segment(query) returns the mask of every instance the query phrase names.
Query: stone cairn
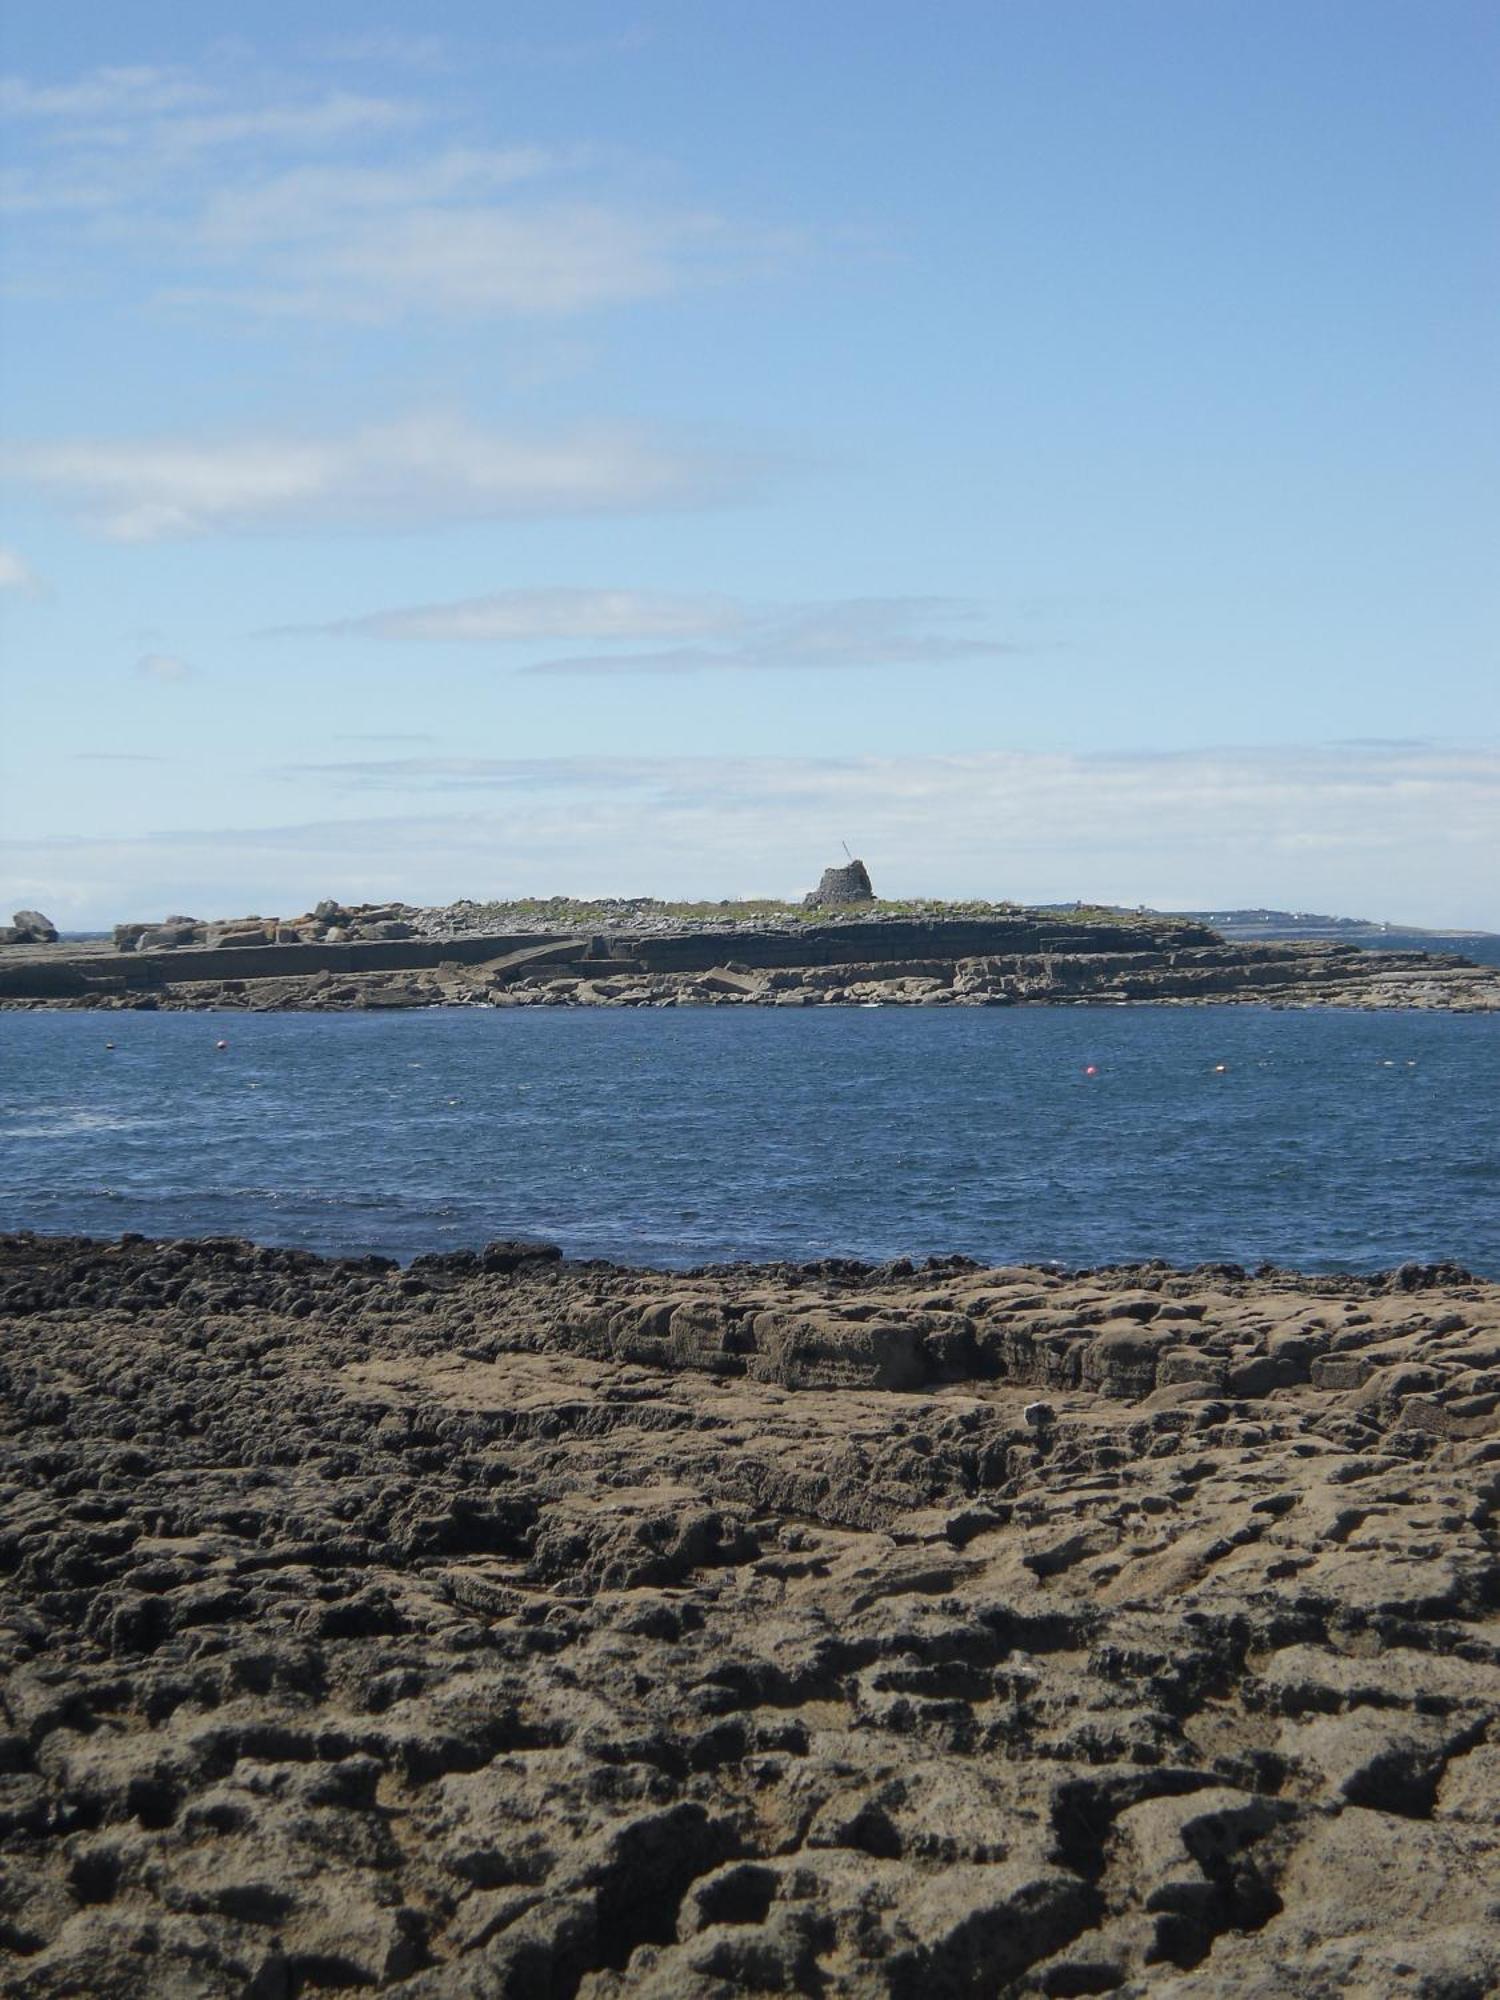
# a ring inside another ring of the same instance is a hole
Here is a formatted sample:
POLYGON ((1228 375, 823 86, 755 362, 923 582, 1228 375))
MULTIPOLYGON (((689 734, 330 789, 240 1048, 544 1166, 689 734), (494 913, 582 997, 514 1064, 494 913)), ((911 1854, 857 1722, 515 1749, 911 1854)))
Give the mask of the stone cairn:
POLYGON ((817 888, 804 898, 804 908, 837 908, 873 902, 874 894, 868 872, 862 860, 853 859, 845 866, 825 869, 817 888))

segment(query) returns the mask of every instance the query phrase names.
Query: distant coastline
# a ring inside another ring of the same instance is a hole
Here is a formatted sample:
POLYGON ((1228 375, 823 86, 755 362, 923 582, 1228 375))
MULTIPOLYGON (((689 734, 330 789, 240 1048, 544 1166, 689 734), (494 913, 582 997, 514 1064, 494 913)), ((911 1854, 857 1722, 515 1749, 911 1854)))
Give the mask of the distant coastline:
MULTIPOLYGON (((1365 940, 1426 939, 1489 941, 1500 943, 1500 932, 1469 926, 1438 927, 1398 921, 1260 907, 1231 908, 1211 906, 1193 909, 1140 911, 1136 914, 1207 924, 1226 939, 1257 938, 1278 941, 1331 939, 1357 943, 1365 940)), ((1060 912, 1072 908, 1068 905, 1055 905, 1060 912)))

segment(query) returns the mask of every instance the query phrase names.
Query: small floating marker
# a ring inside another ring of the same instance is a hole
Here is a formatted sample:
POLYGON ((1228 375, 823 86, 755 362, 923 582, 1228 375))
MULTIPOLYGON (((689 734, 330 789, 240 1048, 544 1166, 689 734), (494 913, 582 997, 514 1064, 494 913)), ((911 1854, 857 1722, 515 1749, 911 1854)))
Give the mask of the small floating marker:
POLYGON ((112 1040, 106 1040, 103 1047, 110 1052, 115 1049, 116 1043, 112 1040))
POLYGON ((226 1039, 218 1039, 215 1044, 216 1051, 220 1052, 227 1051, 229 1045, 226 1039))
POLYGON ((1213 1074, 1222 1074, 1227 1073, 1229 1069, 1229 1065, 1223 1062, 1214 1065, 1213 1074))
POLYGON ((1091 1077, 1099 1075, 1099 1069, 1097 1065, 1093 1064, 1085 1065, 1084 1074, 1091 1077))

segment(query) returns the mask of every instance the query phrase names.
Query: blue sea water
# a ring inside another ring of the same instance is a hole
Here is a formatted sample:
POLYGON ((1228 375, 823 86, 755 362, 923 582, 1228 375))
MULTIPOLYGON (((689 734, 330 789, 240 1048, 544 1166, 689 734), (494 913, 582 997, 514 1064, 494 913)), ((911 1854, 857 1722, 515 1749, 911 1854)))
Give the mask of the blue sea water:
POLYGON ((522 1233, 558 1240, 568 1254, 675 1266, 715 1260, 967 1253, 988 1260, 1269 1260, 1316 1270, 1365 1270, 1449 1258, 1500 1277, 1500 1017, 1231 1008, 522 1010, 280 1015, 45 1012, 0 1014, 0 1227, 101 1234, 234 1234, 332 1251, 408 1255, 522 1233))

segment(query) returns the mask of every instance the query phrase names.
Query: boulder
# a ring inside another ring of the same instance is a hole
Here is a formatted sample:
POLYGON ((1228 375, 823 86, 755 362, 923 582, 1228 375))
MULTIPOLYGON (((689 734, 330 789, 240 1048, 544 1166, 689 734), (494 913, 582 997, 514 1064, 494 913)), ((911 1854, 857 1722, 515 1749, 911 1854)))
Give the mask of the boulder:
POLYGON ((868 872, 862 860, 853 859, 846 866, 824 869, 817 889, 804 897, 804 908, 833 908, 857 905, 874 901, 874 893, 868 872))
POLYGON ((26 943, 49 943, 57 941, 58 933, 51 920, 39 911, 23 909, 15 912, 12 921, 15 942, 26 943))
POLYGON ((260 919, 234 921, 215 927, 208 932, 207 943, 212 947, 259 946, 272 943, 273 930, 260 919))
POLYGON ((133 922, 114 925, 112 934, 114 946, 119 952, 133 952, 138 949, 140 938, 148 927, 144 923, 133 922))
POLYGON ((146 927, 139 933, 134 949, 144 952, 175 949, 195 942, 196 930, 192 923, 168 921, 160 925, 146 927))

